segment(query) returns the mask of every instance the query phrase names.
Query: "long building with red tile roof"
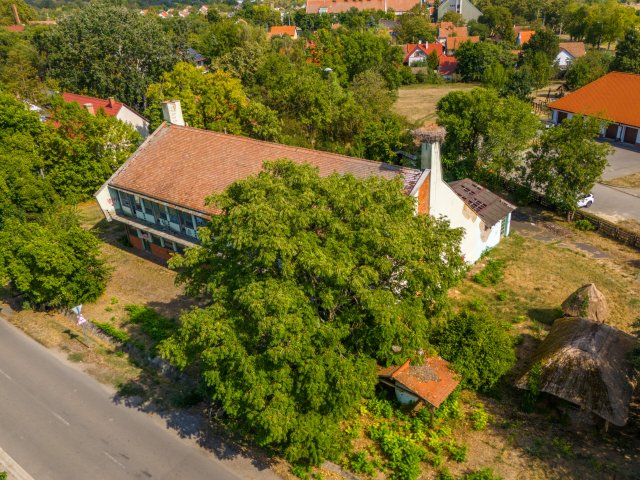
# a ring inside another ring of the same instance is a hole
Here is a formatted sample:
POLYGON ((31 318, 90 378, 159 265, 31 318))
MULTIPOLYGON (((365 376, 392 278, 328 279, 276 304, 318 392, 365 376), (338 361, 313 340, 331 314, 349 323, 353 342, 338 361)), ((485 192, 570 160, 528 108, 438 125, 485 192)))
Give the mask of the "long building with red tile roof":
POLYGON ((71 103, 73 102, 78 103, 94 115, 100 110, 103 110, 106 115, 114 117, 124 122, 130 124, 145 139, 149 134, 149 123, 147 119, 130 107, 112 97, 104 99, 83 95, 64 92, 62 97, 65 102, 71 103))
POLYGON ((557 124, 566 118, 570 118, 574 115, 581 115, 595 117, 611 122, 602 133, 607 138, 633 144, 640 144, 640 75, 631 73, 612 72, 557 100, 547 105, 552 111, 553 122, 557 124))
POLYGON ((386 12, 392 10, 397 14, 403 13, 418 5, 425 4, 425 2, 418 0, 307 0, 306 7, 306 13, 310 14, 335 13, 342 13, 347 12, 353 8, 360 10, 380 10, 386 12))

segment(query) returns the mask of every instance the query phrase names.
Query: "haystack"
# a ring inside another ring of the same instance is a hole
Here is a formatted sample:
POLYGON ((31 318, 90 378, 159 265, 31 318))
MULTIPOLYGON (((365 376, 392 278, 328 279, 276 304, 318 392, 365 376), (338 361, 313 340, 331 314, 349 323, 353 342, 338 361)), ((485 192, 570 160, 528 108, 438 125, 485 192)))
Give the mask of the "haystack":
POLYGON ((586 318, 603 323, 609 315, 609 311, 606 300, 603 294, 596 288, 595 284, 591 283, 583 286, 578 289, 565 300, 562 305, 562 309, 566 316, 586 318))
MULTIPOLYGON (((548 335, 540 345, 531 365, 541 364, 542 369, 539 380, 540 391, 548 393, 568 401, 592 412, 614 425, 622 426, 627 422, 630 400, 634 390, 633 371, 628 355, 637 342, 634 337, 611 326, 583 318, 562 318, 555 321, 548 335)), ((531 370, 515 382, 518 388, 529 389, 531 370)))

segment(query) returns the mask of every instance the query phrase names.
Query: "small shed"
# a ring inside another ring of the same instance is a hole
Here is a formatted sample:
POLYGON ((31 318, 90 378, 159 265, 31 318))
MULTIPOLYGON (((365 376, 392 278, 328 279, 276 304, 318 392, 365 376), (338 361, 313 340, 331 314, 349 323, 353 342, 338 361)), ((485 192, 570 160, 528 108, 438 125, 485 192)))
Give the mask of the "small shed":
MULTIPOLYGON (((532 365, 541 365, 541 371, 539 380, 540 390, 582 407, 616 426, 625 426, 628 417, 629 405, 635 386, 629 355, 637 342, 633 336, 611 326, 585 318, 566 317, 555 321, 550 332, 540 345, 533 359, 532 365)), ((516 383, 517 388, 528 389, 531 371, 527 371, 516 383)))
POLYGON ((403 404, 415 403, 421 400, 434 409, 439 407, 449 396, 459 384, 455 373, 450 368, 448 362, 437 356, 435 357, 425 357, 422 365, 410 365, 410 359, 400 366, 380 367, 378 371, 378 376, 381 383, 390 387, 394 388, 398 401, 403 404))

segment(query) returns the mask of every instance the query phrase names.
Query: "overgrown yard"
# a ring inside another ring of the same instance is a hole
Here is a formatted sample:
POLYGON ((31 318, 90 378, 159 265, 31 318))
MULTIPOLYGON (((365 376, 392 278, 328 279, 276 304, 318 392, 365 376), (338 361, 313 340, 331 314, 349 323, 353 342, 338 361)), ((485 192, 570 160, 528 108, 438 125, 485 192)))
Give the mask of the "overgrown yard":
POLYGON ((639 173, 635 173, 622 177, 617 178, 603 182, 609 185, 621 187, 626 188, 633 188, 640 189, 640 171, 639 173))
MULTIPOLYGON (((456 478, 489 467, 504 479, 568 478, 572 479, 633 478, 640 469, 640 421, 637 404, 627 427, 602 432, 602 425, 577 422, 588 417, 571 406, 543 397, 531 414, 522 410, 522 394, 511 386, 526 365, 526 361, 560 313, 559 306, 566 297, 584 283, 594 282, 607 298, 611 312, 609 323, 629 332, 640 315, 640 254, 592 232, 578 231, 558 217, 532 210, 521 209, 512 235, 472 268, 466 280, 450 293, 454 309, 474 300, 483 302, 497 319, 509 325, 517 348, 519 363, 490 396, 464 391, 435 415, 413 413, 395 406, 387 392, 379 389, 379 397, 364 405, 358 418, 345 424, 353 449, 340 460, 342 468, 356 473, 359 478, 456 478)), ((139 359, 153 355, 154 344, 169 333, 179 313, 193 304, 174 284, 175 273, 134 253, 121 245, 122 230, 116 225, 104 223, 94 203, 80 206, 81 219, 87 228, 95 228, 105 241, 102 248, 113 273, 106 291, 95 304, 84 306, 85 315, 120 341, 91 336, 86 343, 72 316, 19 310, 10 320, 49 348, 57 349, 103 382, 120 389, 122 393, 152 400, 167 407, 191 406, 201 399, 197 392, 171 383, 139 359), (138 350, 142 355, 128 355, 138 350)), ((317 471, 325 478, 340 478, 335 465, 317 471)), ((292 475, 281 462, 276 471, 286 477, 292 475)), ((486 475, 466 478, 492 478, 486 475)))
POLYGON ((469 90, 478 86, 477 84, 457 83, 445 83, 447 84, 436 85, 424 84, 404 86, 398 90, 398 98, 394 106, 395 112, 403 116, 412 123, 419 124, 429 121, 435 122, 436 116, 436 104, 444 96, 453 91, 469 90))

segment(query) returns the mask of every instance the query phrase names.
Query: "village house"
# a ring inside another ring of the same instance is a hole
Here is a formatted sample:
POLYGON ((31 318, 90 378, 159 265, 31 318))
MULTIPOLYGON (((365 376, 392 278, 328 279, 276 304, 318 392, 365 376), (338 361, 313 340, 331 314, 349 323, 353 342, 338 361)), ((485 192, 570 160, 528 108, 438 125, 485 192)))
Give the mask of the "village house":
POLYGON ((448 22, 444 21, 437 24, 438 30, 437 40, 444 45, 448 37, 469 37, 468 28, 464 26, 457 27, 453 22, 448 22))
POLYGON ((205 204, 205 197, 223 191, 234 182, 259 173, 264 162, 283 158, 317 167, 322 177, 334 173, 351 174, 359 178, 378 176, 389 179, 401 176, 404 182, 404 193, 416 199, 416 213, 448 217, 452 228, 462 227, 465 232, 461 245, 462 254, 468 263, 476 262, 484 250, 497 244, 501 237, 509 234, 510 214, 514 207, 498 197, 490 198, 486 190, 476 185, 452 188, 442 180, 439 144, 445 136, 442 132, 422 129, 415 133, 422 142, 421 168, 411 168, 302 148, 289 146, 185 126, 179 100, 163 103, 165 121, 111 177, 96 193, 96 198, 107 220, 124 223, 131 245, 167 260, 173 253, 198 243, 198 228, 206 223, 211 216, 219 213, 215 208, 205 204))
POLYGON ((586 50, 584 42, 559 42, 559 51, 554 61, 555 65, 562 69, 567 68, 570 63, 576 59, 586 55, 586 50))
POLYGON ((288 26, 271 26, 267 34, 267 38, 271 38, 275 36, 281 36, 279 37, 287 36, 297 40, 298 36, 298 31, 299 29, 295 26, 288 26))
POLYGON ((634 145, 640 145, 640 75, 631 73, 612 72, 557 100, 547 105, 552 113, 552 120, 554 124, 558 124, 566 118, 571 118, 575 115, 580 115, 598 118, 603 120, 601 135, 608 139, 634 145))
POLYGON ((468 42, 473 43, 477 43, 481 40, 479 36, 472 36, 462 37, 452 36, 447 38, 445 46, 447 55, 451 56, 454 55, 457 50, 462 44, 468 42))
POLYGON ((439 21, 447 12, 455 12, 461 14, 465 21, 476 20, 483 14, 470 0, 443 0, 439 5, 437 9, 437 17, 439 21))
POLYGON ((422 0, 308 0, 306 4, 306 14, 342 13, 347 12, 353 8, 361 11, 368 10, 380 10, 386 12, 390 10, 394 11, 396 15, 400 15, 417 5, 429 6, 431 14, 433 14, 433 7, 429 2, 422 0))
POLYGON ((441 44, 436 42, 431 43, 407 44, 401 45, 404 55, 404 59, 403 63, 406 65, 411 66, 427 61, 427 57, 434 51, 439 59, 443 54, 443 48, 441 44))
POLYGON ((532 30, 521 30, 517 32, 516 37, 516 44, 520 47, 521 47, 527 43, 528 43, 531 38, 536 32, 532 30))
POLYGON ((106 115, 112 116, 130 125, 144 138, 149 137, 149 121, 136 111, 123 103, 117 101, 112 97, 106 100, 88 96, 69 93, 63 93, 62 97, 65 102, 77 102, 94 116, 98 110, 102 109, 106 115))
POLYGON ((444 55, 440 57, 439 62, 438 72, 444 79, 449 80, 453 80, 457 69, 458 63, 457 58, 452 56, 444 55))
POLYGON ((187 48, 184 53, 185 58, 191 63, 197 67, 206 70, 207 68, 207 64, 208 58, 203 55, 194 49, 192 48, 187 48))

